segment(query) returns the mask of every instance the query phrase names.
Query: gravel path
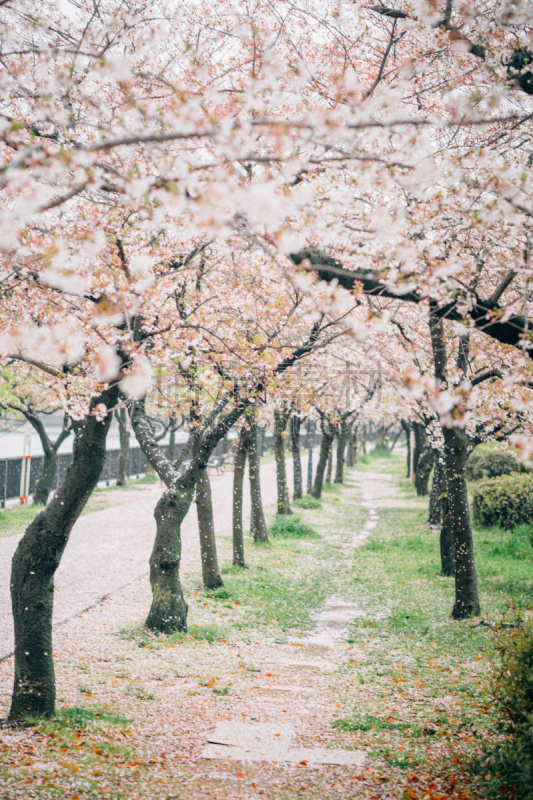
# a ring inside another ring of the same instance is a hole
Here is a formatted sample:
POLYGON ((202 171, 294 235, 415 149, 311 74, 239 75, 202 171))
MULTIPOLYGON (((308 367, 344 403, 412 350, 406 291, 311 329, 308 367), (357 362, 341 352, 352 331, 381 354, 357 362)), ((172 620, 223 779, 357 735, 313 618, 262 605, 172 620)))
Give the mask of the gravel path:
MULTIPOLYGON (((155 534, 154 507, 162 492, 160 485, 150 485, 144 487, 136 486, 135 500, 81 517, 74 527, 55 578, 54 625, 62 622, 99 602, 103 597, 132 582, 148 572, 148 562, 155 534)), ((0 540, 0 660, 13 652, 13 627, 9 586, 11 561, 21 536, 13 536, 0 540)), ((230 534, 232 523, 232 494, 233 472, 211 477, 215 525, 218 534, 230 534)), ((200 561, 196 508, 193 503, 182 525, 182 568, 186 571, 200 561)), ((263 503, 266 511, 274 510, 276 496, 275 465, 274 461, 263 463, 261 470, 263 503)), ((250 507, 248 483, 246 478, 244 497, 244 524, 249 525, 250 507)), ((287 473, 291 480, 292 460, 287 459, 287 473)))

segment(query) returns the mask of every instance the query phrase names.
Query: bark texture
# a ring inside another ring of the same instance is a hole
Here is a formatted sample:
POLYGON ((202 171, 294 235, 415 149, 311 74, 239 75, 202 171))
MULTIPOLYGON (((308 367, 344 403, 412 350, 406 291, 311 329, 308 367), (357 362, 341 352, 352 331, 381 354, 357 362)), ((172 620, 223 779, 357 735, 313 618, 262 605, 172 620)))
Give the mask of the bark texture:
POLYGON ((453 522, 452 518, 450 514, 446 495, 443 499, 443 522, 440 533, 441 574, 445 576, 450 576, 454 575, 454 549, 453 522))
MULTIPOLYGON (((468 455, 468 439, 463 429, 443 427, 444 451, 446 478, 447 511, 444 522, 445 526, 450 525, 453 535, 455 590, 455 599, 452 615, 453 619, 463 619, 479 615, 480 609, 471 523, 468 502, 466 475, 466 462, 468 455)), ((435 369, 436 384, 440 388, 446 386, 446 347, 442 320, 432 313, 430 317, 430 329, 435 369)))
POLYGON ((343 483, 345 452, 351 433, 352 425, 349 421, 343 421, 340 426, 338 433, 336 461, 335 477, 334 482, 337 483, 343 483))
POLYGON ((332 475, 333 469, 333 439, 332 441, 329 450, 328 457, 327 466, 326 483, 331 484, 332 475))
POLYGON ((127 428, 128 416, 125 407, 122 407, 115 412, 119 427, 119 438, 120 448, 117 472, 117 485, 122 486, 126 485, 128 475, 129 455, 130 447, 129 443, 130 437, 130 433, 127 428))
POLYGON ((301 419, 298 415, 292 415, 291 420, 290 432, 291 434, 291 444, 293 463, 293 499, 301 499, 303 489, 302 482, 302 470, 300 446, 300 441, 301 419))
POLYGON ((355 435, 355 427, 353 423, 350 427, 350 431, 347 442, 346 463, 347 467, 353 467, 355 463, 355 441, 354 443, 355 435))
POLYGON ((168 634, 178 630, 187 630, 187 608, 179 578, 179 568, 181 556, 181 543, 180 530, 181 524, 192 502, 193 487, 185 489, 167 490, 158 501, 154 513, 157 528, 155 542, 150 558, 150 578, 152 589, 152 601, 146 624, 149 629, 168 634))
POLYGON ((218 563, 214 524, 211 487, 207 467, 199 472, 196 484, 196 501, 200 540, 203 584, 206 589, 214 589, 224 586, 218 563))
POLYGON ((407 456, 407 461, 406 478, 411 478, 411 425, 407 421, 402 419, 401 422, 401 426, 405 432, 406 436, 407 456))
POLYGON ((274 442, 276 466, 277 496, 277 515, 284 515, 291 514, 291 511, 286 474, 285 450, 284 445, 288 416, 286 412, 275 411, 275 419, 274 442))
POLYGON ((429 503, 429 513, 428 524, 431 526, 437 526, 441 524, 443 513, 443 500, 446 488, 444 457, 442 453, 435 451, 435 466, 433 474, 433 479, 429 503))
POLYGON ((417 468, 415 474, 415 486, 418 496, 427 496, 429 492, 429 481, 432 469, 435 462, 435 455, 433 450, 428 444, 421 453, 418 459, 417 468))
POLYGON ((308 420, 307 427, 307 444, 308 452, 307 475, 307 494, 311 494, 313 483, 313 458, 314 436, 314 428, 315 430, 314 420, 308 420))
MULTIPOLYGON (((105 444, 113 413, 109 413, 101 423, 93 415, 73 424, 75 435, 72 462, 55 498, 34 519, 28 527, 13 556, 11 578, 11 593, 15 632, 15 669, 14 688, 9 718, 13 720, 28 717, 52 717, 55 710, 55 682, 52 645, 53 579, 72 529, 98 481, 106 456, 105 444)), ((110 409, 116 404, 118 390, 110 389, 92 400, 92 406, 102 402, 110 409)))
POLYGON ((468 455, 468 443, 463 430, 442 427, 445 445, 446 481, 448 508, 447 518, 449 517, 453 531, 454 551, 455 599, 452 615, 453 619, 463 619, 480 615, 480 610, 472 531, 469 510, 466 477, 466 462, 468 455))
POLYGON ((334 436, 334 430, 328 427, 324 426, 324 430, 322 434, 319 457, 313 485, 311 493, 314 497, 319 498, 321 497, 328 458, 334 436))
POLYGON ((250 441, 248 450, 249 460, 249 474, 252 512, 254 541, 268 541, 269 539, 262 503, 260 477, 260 470, 258 450, 258 429, 255 422, 251 425, 250 436, 250 441))
POLYGON ((232 516, 233 526, 233 566, 245 567, 243 527, 243 489, 246 458, 250 436, 249 429, 242 427, 240 434, 234 464, 233 491, 233 512, 232 516))

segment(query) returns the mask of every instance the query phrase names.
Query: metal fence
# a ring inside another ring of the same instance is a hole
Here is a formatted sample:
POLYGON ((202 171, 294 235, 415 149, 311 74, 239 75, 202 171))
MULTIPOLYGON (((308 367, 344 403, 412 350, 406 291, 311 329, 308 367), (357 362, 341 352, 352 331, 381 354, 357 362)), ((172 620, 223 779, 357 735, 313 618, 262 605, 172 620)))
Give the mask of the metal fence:
MULTIPOLYGON (((4 508, 7 501, 26 498, 33 494, 44 460, 43 456, 0 459, 0 507, 4 508)), ((108 485, 117 478, 119 455, 119 449, 111 449, 106 452, 106 457, 99 480, 99 484, 108 485)), ((128 477, 133 478, 141 477, 146 471, 147 460, 140 447, 136 446, 129 449, 128 477)), ((52 491, 56 491, 63 480, 72 460, 72 453, 63 453, 58 455, 58 466, 52 487, 52 491)), ((226 438, 219 441, 213 453, 214 457, 226 454, 233 443, 226 438)), ((175 456, 177 459, 185 443, 175 443, 175 456)), ((264 447, 268 447, 272 442, 272 434, 267 434, 264 438, 264 447)), ((169 445, 159 445, 168 456, 169 445)))

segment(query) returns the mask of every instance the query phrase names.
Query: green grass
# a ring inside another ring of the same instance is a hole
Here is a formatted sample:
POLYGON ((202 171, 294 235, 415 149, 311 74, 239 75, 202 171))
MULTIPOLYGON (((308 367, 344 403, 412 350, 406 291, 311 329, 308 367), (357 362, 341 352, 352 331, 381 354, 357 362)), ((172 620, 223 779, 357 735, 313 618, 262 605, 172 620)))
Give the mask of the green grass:
POLYGON ((274 537, 293 537, 297 538, 304 537, 317 537, 317 533, 315 529, 305 522, 298 516, 293 514, 289 515, 277 515, 271 524, 268 529, 269 534, 274 537))
POLYGON ((322 504, 320 500, 310 495, 306 495, 301 498, 297 499, 293 501, 293 505, 298 508, 307 509, 307 510, 312 509, 314 510, 322 508, 322 504))
POLYGON ((0 511, 0 539, 14 535, 23 534, 28 525, 32 522, 37 513, 43 508, 39 506, 28 505, 30 506, 18 506, 8 509, 4 509, 0 511))

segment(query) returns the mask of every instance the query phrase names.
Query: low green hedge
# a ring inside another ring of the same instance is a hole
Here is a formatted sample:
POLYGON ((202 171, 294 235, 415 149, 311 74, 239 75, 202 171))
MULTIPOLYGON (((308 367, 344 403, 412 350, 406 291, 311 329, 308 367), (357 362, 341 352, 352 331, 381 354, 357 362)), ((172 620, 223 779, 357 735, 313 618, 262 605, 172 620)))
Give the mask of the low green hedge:
POLYGON ((479 524, 498 526, 505 530, 511 530, 522 523, 533 524, 533 475, 511 475, 497 478, 483 479, 478 482, 473 490, 472 503, 474 520, 479 524))
POLYGON ((525 470, 513 454, 499 451, 480 453, 474 451, 470 456, 466 465, 466 475, 469 480, 478 480, 484 478, 491 478, 523 472, 525 470))

